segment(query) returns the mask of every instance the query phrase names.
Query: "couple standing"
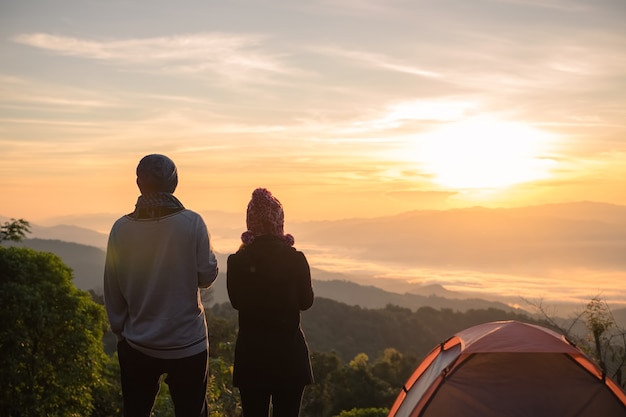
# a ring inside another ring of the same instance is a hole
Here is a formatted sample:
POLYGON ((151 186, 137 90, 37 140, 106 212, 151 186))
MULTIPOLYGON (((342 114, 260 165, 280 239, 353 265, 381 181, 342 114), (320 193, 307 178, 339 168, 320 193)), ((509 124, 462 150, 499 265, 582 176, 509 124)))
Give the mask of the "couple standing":
MULTIPOLYGON (((209 416, 206 398, 208 375, 208 332, 199 289, 210 287, 217 277, 218 267, 205 223, 198 214, 185 208, 173 194, 179 180, 174 161, 164 155, 152 154, 141 159, 137 168, 137 184, 141 193, 134 211, 116 221, 109 234, 104 276, 105 305, 112 331, 117 337, 124 410, 124 416, 150 416, 160 386, 161 376, 165 374, 177 417, 209 416)), ((227 286, 231 304, 239 313, 239 327, 236 344, 233 383, 240 391, 244 417, 268 416, 271 400, 274 417, 298 416, 304 389, 313 380, 307 344, 300 326, 300 311, 310 308, 314 299, 309 266, 304 254, 293 247, 294 237, 283 232, 284 214, 281 203, 266 189, 258 188, 252 194, 246 217, 247 230, 241 236, 242 244, 237 252, 228 257, 227 286)))

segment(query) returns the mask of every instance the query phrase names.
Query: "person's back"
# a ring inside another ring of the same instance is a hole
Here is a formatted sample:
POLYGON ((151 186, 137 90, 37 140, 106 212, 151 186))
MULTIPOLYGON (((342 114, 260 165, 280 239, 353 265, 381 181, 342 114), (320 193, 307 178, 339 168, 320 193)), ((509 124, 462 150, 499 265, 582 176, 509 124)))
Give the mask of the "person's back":
POLYGON ((267 416, 271 401, 274 416, 289 417, 298 417, 305 386, 313 383, 313 378, 308 348, 305 337, 300 325, 300 312, 309 309, 314 301, 309 265, 304 254, 293 247, 293 236, 283 232, 284 214, 282 205, 268 190, 260 188, 254 191, 246 213, 247 231, 242 234, 242 245, 238 251, 228 257, 227 272, 227 288, 231 305, 238 310, 239 326, 235 349, 233 385, 239 388, 244 417, 267 416))
POLYGON ((217 264, 205 223, 198 214, 185 208, 173 195, 178 179, 176 167, 170 159, 162 155, 148 155, 141 160, 137 170, 137 183, 142 193, 133 212, 118 219, 112 227, 109 237, 104 277, 105 303, 112 331, 117 336, 125 416, 147 416, 151 412, 160 382, 161 375, 166 374, 177 416, 190 415, 207 415, 205 394, 207 381, 208 355, 208 333, 199 288, 209 287, 217 277, 217 264))
POLYGON ((138 219, 130 215, 124 216, 115 223, 110 233, 109 256, 108 266, 116 268, 115 281, 120 296, 111 297, 115 289, 107 289, 109 316, 113 331, 135 348, 149 355, 162 358, 178 358, 198 353, 206 349, 206 332, 202 306, 197 287, 208 287, 215 279, 215 267, 207 255, 202 265, 198 265, 202 250, 209 247, 208 235, 202 218, 191 210, 184 209, 179 212, 155 219, 138 219))

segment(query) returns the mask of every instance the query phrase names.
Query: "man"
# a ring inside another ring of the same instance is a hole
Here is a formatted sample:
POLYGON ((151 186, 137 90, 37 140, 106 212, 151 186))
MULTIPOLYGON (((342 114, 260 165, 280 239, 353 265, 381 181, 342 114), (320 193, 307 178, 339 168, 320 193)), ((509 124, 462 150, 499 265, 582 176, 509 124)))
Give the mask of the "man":
POLYGON ((105 304, 111 328, 117 339, 125 417, 147 417, 151 414, 160 385, 161 376, 165 374, 177 417, 208 416, 206 397, 208 370, 208 333, 199 288, 207 288, 215 281, 218 272, 217 263, 205 223, 198 214, 185 208, 173 194, 178 182, 177 170, 173 161, 164 155, 152 154, 141 159, 137 168, 137 184, 141 193, 133 212, 120 218, 114 223, 109 236, 104 275, 104 288, 105 304))

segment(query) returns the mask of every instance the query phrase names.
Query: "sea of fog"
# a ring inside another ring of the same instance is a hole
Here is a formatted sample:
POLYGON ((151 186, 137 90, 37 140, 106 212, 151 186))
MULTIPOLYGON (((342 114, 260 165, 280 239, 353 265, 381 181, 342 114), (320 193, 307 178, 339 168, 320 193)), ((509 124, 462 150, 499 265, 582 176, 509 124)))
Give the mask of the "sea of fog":
MULTIPOLYGON (((304 251, 312 268, 330 273, 329 275, 314 276, 315 279, 345 279, 399 293, 407 292, 428 295, 423 293, 424 287, 431 291, 434 285, 438 285, 449 291, 434 294, 448 297, 465 298, 480 298, 504 302, 512 306, 528 309, 540 305, 544 307, 559 309, 559 313, 580 310, 594 297, 599 297, 610 305, 613 309, 626 307, 626 272, 619 271, 584 270, 580 269, 543 271, 530 274, 516 274, 459 269, 444 266, 426 267, 404 263, 382 262, 364 257, 362 253, 310 244, 303 242, 296 242, 297 249, 304 251)), ((213 235, 215 249, 221 253, 231 253, 237 250, 240 240, 213 235)))

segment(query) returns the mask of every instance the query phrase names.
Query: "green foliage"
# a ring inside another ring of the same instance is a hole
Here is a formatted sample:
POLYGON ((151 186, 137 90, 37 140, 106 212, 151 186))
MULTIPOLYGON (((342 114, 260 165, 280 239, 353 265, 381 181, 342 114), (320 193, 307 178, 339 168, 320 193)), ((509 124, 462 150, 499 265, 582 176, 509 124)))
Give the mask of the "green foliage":
POLYGON ((307 388, 303 399, 302 416, 307 417, 327 417, 334 416, 343 411, 357 409, 361 412, 361 409, 374 409, 379 410, 388 409, 394 402, 400 389, 393 386, 394 381, 401 381, 400 387, 414 370, 412 364, 416 363, 416 359, 412 357, 403 355, 393 349, 387 349, 374 363, 370 363, 369 358, 363 353, 356 355, 348 364, 343 364, 336 353, 312 353, 312 365, 315 378, 315 383, 307 388), (382 370, 406 370, 401 374, 396 374, 396 371, 380 372, 382 370), (389 375, 392 380, 385 379, 389 375))
POLYGON ((175 413, 174 404, 171 398, 168 385, 164 381, 167 375, 162 375, 160 387, 153 409, 152 417, 175 417, 175 413))
POLYGON ((374 408, 356 409, 357 408, 347 411, 343 411, 335 417, 387 417, 389 412, 389 408, 374 408))
POLYGON ((311 362, 315 383, 307 387, 303 396, 302 411, 302 416, 319 417, 330 416, 333 408, 334 410, 334 391, 333 393, 335 375, 339 373, 343 366, 342 362, 338 355, 334 352, 313 352, 311 355, 311 362))
POLYGON ((208 308, 205 312, 209 334, 209 354, 210 358, 223 358, 232 363, 234 359, 234 346, 237 334, 237 316, 233 315, 229 317, 221 317, 214 313, 208 308))
POLYGON ((323 352, 334 351, 345 361, 350 360, 360 353, 364 353, 371 357, 377 357, 389 346, 404 354, 422 357, 438 344, 463 329, 486 322, 502 320, 515 320, 534 323, 540 323, 523 315, 496 309, 470 310, 466 312, 454 311, 450 309, 436 309, 429 307, 421 307, 415 311, 397 306, 389 305, 383 309, 367 309, 356 306, 352 306, 328 299, 317 298, 312 308, 302 314, 302 326, 305 332, 309 346, 314 351, 323 352))
POLYGON ((0 380, 0 415, 7 416, 39 415, 70 416, 88 416, 93 409, 93 391, 103 383, 102 372, 107 359, 102 347, 102 338, 107 325, 104 309, 93 301, 88 293, 78 290, 72 283, 72 271, 55 255, 18 247, 0 248, 0 315, 2 319, 0 326, 0 366, 3 376, 0 380))
POLYGON ((209 379, 208 394, 210 417, 241 417, 241 403, 238 391, 232 386, 232 379, 235 341, 237 334, 237 313, 231 309, 220 310, 219 305, 216 309, 217 313, 211 309, 206 309, 205 313, 209 330, 209 379))
POLYGON ((232 387, 232 361, 228 362, 221 358, 210 358, 209 364, 210 370, 210 374, 208 390, 208 394, 210 417, 237 417, 242 415, 240 398, 238 392, 232 387))
POLYGON ((90 417, 105 417, 122 416, 123 402, 120 381, 120 367, 116 352, 114 354, 108 357, 108 360, 102 370, 101 379, 101 383, 96 386, 93 392, 93 411, 90 417))
POLYGON ((30 226, 29 222, 23 219, 17 220, 13 218, 9 221, 5 222, 0 228, 0 242, 5 241, 14 241, 19 242, 25 237, 26 233, 30 233, 30 226))
POLYGON ((404 355, 394 348, 386 348, 379 359, 373 365, 371 371, 374 376, 389 383, 393 388, 402 387, 408 378, 414 371, 420 362, 415 356, 409 355, 404 355))
POLYGON ((5 245, 27 247, 37 251, 54 253, 62 259, 64 263, 72 269, 74 273, 73 281, 75 286, 81 289, 88 290, 102 287, 102 272, 104 267, 106 252, 99 247, 87 246, 81 244, 56 240, 34 238, 30 238, 21 242, 6 242, 5 245))
POLYGON ((332 393, 331 410, 331 415, 334 415, 344 410, 349 410, 353 408, 364 408, 379 407, 392 404, 397 396, 398 391, 392 387, 389 383, 373 375, 372 368, 367 355, 361 353, 354 358, 348 365, 341 368, 333 377, 331 381, 332 385, 330 389, 332 393))

